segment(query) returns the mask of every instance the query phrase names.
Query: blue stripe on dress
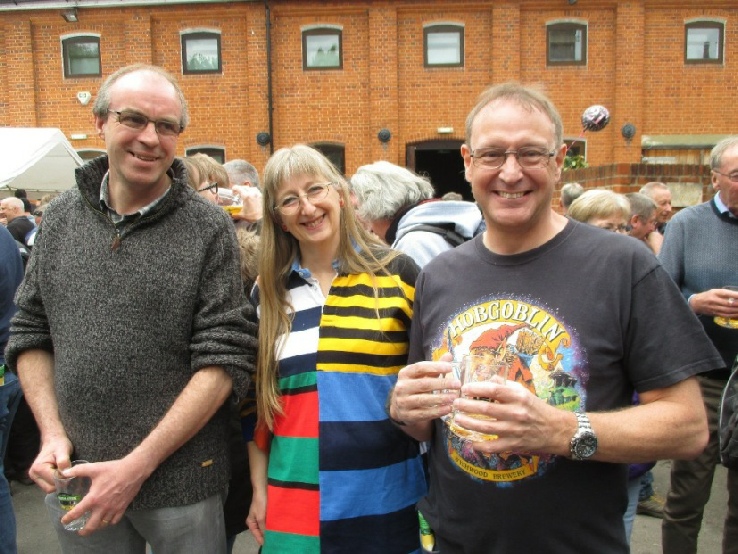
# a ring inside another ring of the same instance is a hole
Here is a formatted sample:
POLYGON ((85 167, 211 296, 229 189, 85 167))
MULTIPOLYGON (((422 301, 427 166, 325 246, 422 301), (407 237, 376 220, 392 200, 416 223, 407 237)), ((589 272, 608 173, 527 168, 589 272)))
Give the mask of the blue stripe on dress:
MULTIPOLYGON (((318 388, 321 395, 327 394, 331 402, 320 402, 320 421, 373 421, 386 420, 385 403, 390 390, 394 385, 397 379, 395 374, 386 376, 366 373, 336 372, 319 371, 317 375, 318 388)), ((356 356, 355 352, 351 354, 352 359, 356 356)))

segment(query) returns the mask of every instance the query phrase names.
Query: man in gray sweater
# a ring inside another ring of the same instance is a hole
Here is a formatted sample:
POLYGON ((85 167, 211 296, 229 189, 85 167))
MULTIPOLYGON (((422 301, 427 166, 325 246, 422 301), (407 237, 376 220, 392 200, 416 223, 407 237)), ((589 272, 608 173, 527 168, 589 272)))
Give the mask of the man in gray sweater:
MULTIPOLYGON (((695 459, 690 461, 676 460, 672 462, 670 491, 666 500, 662 530, 664 554, 695 554, 705 506, 709 498, 714 471, 719 459, 718 421, 721 397, 729 376, 731 367, 738 354, 738 329, 730 325, 726 319, 738 320, 738 292, 725 287, 738 286, 738 135, 723 140, 714 147, 711 154, 712 185, 717 194, 707 202, 681 210, 668 224, 659 258, 666 270, 678 285, 692 310, 697 314, 706 332, 723 359, 723 367, 698 376, 708 417, 710 436, 707 448, 695 459)), ((730 469, 728 480, 729 505, 723 531, 723 554, 738 552, 738 513, 735 508, 738 501, 738 470, 730 469)))
POLYGON ((177 138, 188 122, 187 107, 181 90, 172 76, 157 67, 137 65, 118 70, 101 86, 93 111, 96 129, 106 145, 107 156, 95 159, 77 170, 77 188, 63 194, 49 205, 35 242, 34 255, 17 296, 18 311, 12 325, 6 360, 16 369, 42 434, 41 450, 29 474, 48 494, 54 491, 54 469, 65 470, 65 475, 91 477, 91 490, 79 504, 65 515, 52 493, 45 500, 55 522, 63 552, 144 553, 148 542, 156 553, 225 553, 225 538, 222 504, 230 473, 227 440, 228 413, 224 401, 245 396, 254 367, 256 345, 254 315, 242 296, 238 248, 232 223, 225 211, 203 200, 188 186, 184 167, 175 157, 177 138), (87 514, 88 520, 80 533, 65 531, 61 525, 87 514), (91 463, 70 469, 70 460, 83 459, 91 463))

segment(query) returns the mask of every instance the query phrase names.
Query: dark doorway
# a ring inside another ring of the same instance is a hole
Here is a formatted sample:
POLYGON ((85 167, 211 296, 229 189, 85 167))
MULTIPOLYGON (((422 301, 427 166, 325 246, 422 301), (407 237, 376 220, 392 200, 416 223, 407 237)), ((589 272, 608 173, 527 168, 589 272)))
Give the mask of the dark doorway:
POLYGON ((434 187, 436 194, 439 198, 448 192, 458 192, 467 200, 472 200, 470 185, 464 180, 464 164, 460 152, 461 140, 434 140, 408 144, 406 150, 407 159, 406 164, 408 168, 419 174, 428 176, 434 187))

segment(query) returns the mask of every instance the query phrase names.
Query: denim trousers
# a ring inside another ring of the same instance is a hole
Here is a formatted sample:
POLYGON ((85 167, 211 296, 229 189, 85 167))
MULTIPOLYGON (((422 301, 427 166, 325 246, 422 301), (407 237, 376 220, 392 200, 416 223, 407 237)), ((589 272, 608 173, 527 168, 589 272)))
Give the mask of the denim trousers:
MULTIPOLYGON (((720 400, 726 381, 699 377, 708 420, 710 435, 707 447, 698 457, 691 461, 677 460, 672 461, 671 482, 664 509, 664 518, 662 524, 662 542, 664 554, 695 554, 705 506, 709 500, 715 469, 719 461, 719 446, 718 423, 720 400)), ((728 470, 728 505, 723 532, 723 554, 738 554, 738 470, 728 470)))
POLYGON ((121 521, 114 525, 107 526, 86 537, 80 536, 77 532, 64 530, 60 522, 64 513, 60 507, 55 494, 46 495, 45 503, 58 537, 62 552, 66 554, 145 554, 147 542, 155 554, 226 554, 226 540, 223 510, 223 502, 225 495, 216 494, 196 504, 147 510, 128 510, 121 521))
POLYGON ((628 504, 623 519, 625 527, 626 538, 629 543, 631 538, 633 526, 637 510, 639 499, 639 492, 641 488, 641 476, 629 479, 627 487, 628 495, 628 504))
POLYGON ((9 483, 5 477, 3 461, 7 446, 10 429, 19 403, 22 396, 22 392, 16 375, 12 373, 5 373, 5 385, 0 387, 0 554, 17 554, 16 531, 16 522, 10 492, 9 483))
POLYGON ((653 486, 654 479, 653 474, 651 469, 642 475, 640 479, 640 488, 638 497, 638 501, 644 501, 648 499, 655 494, 653 486))

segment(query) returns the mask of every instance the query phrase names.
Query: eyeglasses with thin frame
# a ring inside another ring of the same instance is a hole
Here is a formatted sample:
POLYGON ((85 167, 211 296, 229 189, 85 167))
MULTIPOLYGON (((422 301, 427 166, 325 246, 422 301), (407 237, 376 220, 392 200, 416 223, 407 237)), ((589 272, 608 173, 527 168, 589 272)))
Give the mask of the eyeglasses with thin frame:
POLYGON ((212 191, 212 193, 217 195, 218 193, 218 186, 217 182, 212 182, 196 190, 199 192, 212 191))
POLYGON ((470 154, 473 160, 474 166, 495 170, 500 169, 505 163, 509 155, 513 155, 521 167, 529 169, 545 167, 551 157, 555 156, 556 151, 537 147, 522 147, 517 150, 504 150, 500 148, 481 148, 474 150, 470 154))
POLYGON ((725 173, 712 169, 713 172, 726 177, 732 182, 734 183, 738 183, 738 171, 736 171, 729 173, 725 173))
POLYGON ((304 198, 313 205, 327 197, 330 187, 336 184, 328 181, 327 183, 315 183, 310 186, 304 194, 287 196, 278 201, 274 208, 283 215, 293 215, 299 210, 300 204, 300 200, 304 198))
POLYGON ((630 225, 624 224, 615 225, 611 223, 606 223, 602 224, 592 224, 601 229, 608 231, 626 234, 630 232, 631 228, 630 225))
POLYGON ((126 110, 118 111, 109 109, 107 113, 115 115, 119 123, 137 131, 142 131, 147 127, 149 123, 154 123, 157 134, 164 136, 173 137, 177 136, 181 133, 183 129, 180 123, 169 120, 153 120, 144 115, 134 111, 126 110))

